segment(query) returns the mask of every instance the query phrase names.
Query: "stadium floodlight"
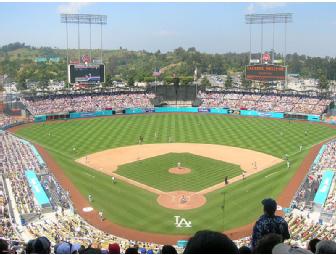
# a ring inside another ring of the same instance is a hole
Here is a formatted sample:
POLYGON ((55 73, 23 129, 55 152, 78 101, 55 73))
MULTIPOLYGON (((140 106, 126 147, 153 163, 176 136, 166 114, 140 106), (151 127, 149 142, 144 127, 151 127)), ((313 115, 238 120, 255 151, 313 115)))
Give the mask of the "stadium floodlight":
POLYGON ((245 23, 250 25, 250 64, 251 62, 252 39, 251 25, 260 24, 261 26, 261 31, 260 50, 261 48, 260 55, 260 62, 262 62, 263 48, 263 25, 266 24, 273 24, 273 36, 272 57, 272 61, 274 61, 274 36, 275 24, 284 24, 285 26, 284 41, 284 53, 283 62, 285 66, 286 60, 286 55, 287 47, 286 49, 287 39, 287 23, 289 23, 293 22, 293 14, 291 13, 275 13, 273 14, 249 14, 245 15, 245 23))
POLYGON ((86 24, 95 24, 106 25, 107 23, 107 16, 105 15, 101 15, 83 14, 61 14, 61 23, 65 23, 86 24))
POLYGON ((292 17, 293 17, 292 13, 278 13, 274 14, 251 14, 245 15, 245 18, 246 24, 258 24, 277 23, 291 23, 293 19, 292 17))
POLYGON ((78 26, 78 41, 79 59, 79 63, 81 58, 80 49, 80 32, 79 28, 80 24, 86 24, 90 26, 90 32, 89 36, 90 40, 90 60, 92 60, 92 56, 91 37, 91 25, 100 25, 101 27, 101 63, 103 62, 102 59, 102 26, 107 24, 107 16, 105 15, 82 14, 81 14, 62 14, 60 15, 61 19, 61 23, 65 23, 66 25, 67 48, 67 64, 69 64, 68 48, 68 24, 77 24, 78 26))

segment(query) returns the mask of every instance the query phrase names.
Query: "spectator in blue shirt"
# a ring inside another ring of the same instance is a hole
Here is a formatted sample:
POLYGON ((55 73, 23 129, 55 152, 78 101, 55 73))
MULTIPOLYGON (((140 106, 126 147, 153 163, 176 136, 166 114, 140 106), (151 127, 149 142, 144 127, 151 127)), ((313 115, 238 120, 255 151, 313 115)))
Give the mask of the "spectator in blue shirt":
POLYGON ((263 200, 262 203, 264 207, 264 214, 258 219, 253 228, 252 241, 251 245, 253 250, 255 249, 259 240, 264 236, 268 234, 273 233, 278 234, 282 236, 283 240, 290 239, 289 229, 288 231, 288 225, 284 218, 274 215, 277 208, 277 204, 275 200, 269 198, 263 200))

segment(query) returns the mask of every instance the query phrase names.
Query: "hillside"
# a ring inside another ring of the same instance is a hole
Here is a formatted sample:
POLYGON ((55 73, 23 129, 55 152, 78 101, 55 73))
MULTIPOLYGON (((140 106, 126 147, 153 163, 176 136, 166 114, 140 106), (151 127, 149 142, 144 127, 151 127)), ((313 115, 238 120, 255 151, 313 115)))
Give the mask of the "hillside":
MULTIPOLYGON (((248 53, 238 53, 212 54, 202 53, 198 51, 193 47, 186 49, 180 47, 171 52, 163 53, 159 51, 155 52, 139 51, 131 51, 126 49, 108 50, 103 50, 103 60, 106 66, 107 81, 108 83, 112 80, 121 79, 129 81, 149 81, 153 79, 152 74, 155 69, 165 70, 161 77, 170 77, 174 74, 181 77, 192 77, 197 66, 198 73, 204 73, 225 74, 229 72, 243 71, 245 66, 248 62, 248 53)), ((0 75, 7 74, 12 79, 20 83, 24 83, 26 79, 43 82, 49 79, 58 80, 66 80, 66 50, 46 47, 37 48, 18 43, 14 43, 0 47, 0 75), (61 62, 34 63, 35 57, 59 57, 61 62)), ((317 78, 323 76, 327 79, 332 80, 336 79, 336 58, 328 58, 310 57, 303 55, 299 55, 295 53, 287 55, 288 72, 299 74, 304 77, 317 78)), ((78 51, 74 49, 69 51, 70 59, 78 59, 78 51)), ((100 50, 92 50, 92 58, 100 58, 100 50)), ((81 49, 81 55, 89 54, 89 50, 81 49)))

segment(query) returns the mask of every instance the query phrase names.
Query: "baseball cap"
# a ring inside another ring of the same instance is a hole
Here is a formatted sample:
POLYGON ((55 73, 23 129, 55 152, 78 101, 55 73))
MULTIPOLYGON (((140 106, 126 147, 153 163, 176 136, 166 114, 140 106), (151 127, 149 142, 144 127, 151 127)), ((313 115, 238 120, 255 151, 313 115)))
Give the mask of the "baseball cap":
POLYGON ((120 247, 118 243, 112 243, 114 244, 109 244, 108 248, 109 254, 120 254, 120 247))
POLYGON ((50 248, 51 244, 48 238, 44 237, 38 237, 37 239, 33 240, 31 244, 32 246, 32 252, 35 253, 40 253, 38 254, 44 253, 48 253, 50 252, 50 248))
POLYGON ((294 247, 288 245, 283 243, 281 243, 274 246, 274 248, 272 250, 272 254, 313 254, 310 251, 302 248, 294 247))
POLYGON ((71 254, 80 250, 81 246, 80 244, 71 244, 68 242, 63 242, 59 244, 58 243, 55 254, 71 254))
POLYGON ((263 206, 264 204, 264 209, 267 213, 272 214, 274 214, 277 208, 277 204, 275 200, 271 198, 267 198, 262 201, 263 206))

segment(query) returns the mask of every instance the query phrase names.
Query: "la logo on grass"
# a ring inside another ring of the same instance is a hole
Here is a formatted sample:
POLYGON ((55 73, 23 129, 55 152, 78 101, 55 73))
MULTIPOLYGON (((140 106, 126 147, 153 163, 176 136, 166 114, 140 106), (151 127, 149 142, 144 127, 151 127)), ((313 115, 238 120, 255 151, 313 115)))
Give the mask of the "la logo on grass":
POLYGON ((186 219, 181 217, 182 216, 174 216, 175 218, 175 223, 176 227, 180 228, 182 227, 186 227, 191 228, 192 226, 192 225, 191 221, 187 221, 186 219))

